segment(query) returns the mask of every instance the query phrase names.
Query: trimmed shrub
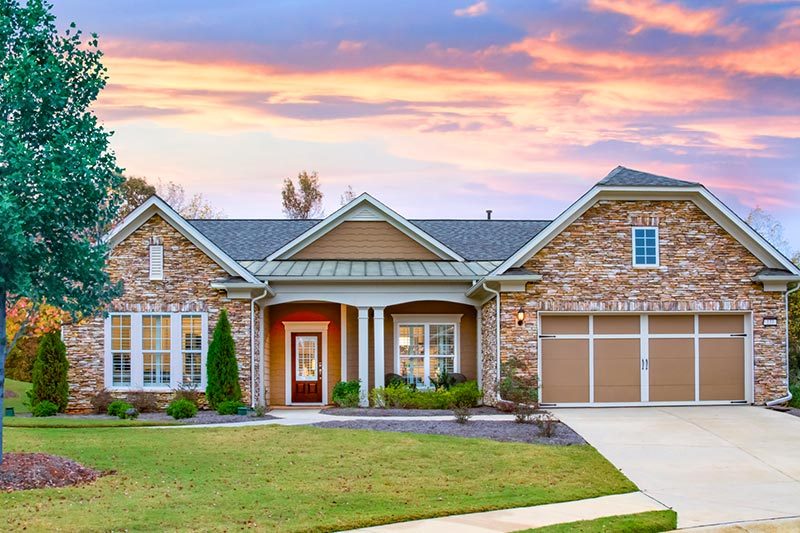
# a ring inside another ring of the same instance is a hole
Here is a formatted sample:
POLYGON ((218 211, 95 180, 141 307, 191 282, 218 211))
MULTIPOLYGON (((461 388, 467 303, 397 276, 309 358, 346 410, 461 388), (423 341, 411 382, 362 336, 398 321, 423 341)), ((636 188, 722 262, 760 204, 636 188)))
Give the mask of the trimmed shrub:
POLYGON ((37 417, 48 417, 56 415, 59 411, 59 407, 54 403, 48 400, 41 400, 33 406, 32 411, 32 416, 37 417))
POLYGON ((56 405, 59 412, 63 412, 67 406, 69 390, 67 375, 69 365, 66 356, 66 348, 58 333, 52 332, 43 336, 38 348, 32 372, 31 405, 34 406, 43 401, 49 401, 56 405))
POLYGON ((231 327, 226 310, 224 308, 221 312, 213 333, 212 341, 209 347, 207 361, 207 380, 206 397, 211 408, 216 409, 219 404, 228 401, 241 401, 242 395, 239 382, 238 367, 235 352, 235 344, 231 332, 231 327))
POLYGON ((126 401, 130 404, 140 413, 149 413, 158 411, 158 402, 156 394, 148 391, 132 391, 126 395, 126 401))
POLYGON ((404 383, 394 383, 386 387, 373 389, 370 393, 370 402, 373 407, 403 409, 432 409, 436 410, 451 409, 458 407, 469 408, 477 405, 481 397, 481 392, 475 381, 472 381, 452 386, 449 390, 443 388, 437 389, 417 390, 404 383))
POLYGON ((227 400, 229 401, 224 401, 218 404, 217 409, 218 414, 223 415, 233 415, 237 414, 239 407, 243 407, 246 405, 241 402, 234 400, 227 400))
POLYGON ((110 405, 115 399, 111 393, 111 392, 104 388, 94 395, 90 401, 91 404, 95 412, 99 414, 106 414, 110 405))
POLYGON ((125 411, 133 408, 133 405, 123 400, 114 400, 108 407, 107 414, 111 416, 116 416, 122 418, 124 418, 125 411))
POLYGON ((197 406, 189 400, 185 399, 176 399, 171 402, 166 409, 166 413, 176 419, 181 419, 192 418, 197 414, 198 410, 197 406))
POLYGON ((359 403, 359 397, 361 385, 359 380, 354 380, 350 381, 340 381, 334 386, 332 396, 333 401, 337 406, 347 408, 358 407, 359 403))
POLYGON ((479 389, 476 381, 468 381, 452 387, 449 392, 450 406, 451 409, 462 408, 469 408, 477 406, 482 396, 482 391, 479 389))

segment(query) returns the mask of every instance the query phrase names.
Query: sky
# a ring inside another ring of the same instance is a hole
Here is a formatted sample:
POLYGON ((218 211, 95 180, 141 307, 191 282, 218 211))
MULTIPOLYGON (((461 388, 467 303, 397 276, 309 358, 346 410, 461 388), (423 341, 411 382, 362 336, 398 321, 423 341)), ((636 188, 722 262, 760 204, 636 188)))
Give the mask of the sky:
POLYGON ((114 134, 112 145, 126 174, 175 181, 192 193, 202 193, 231 218, 279 218, 281 181, 304 170, 319 172, 327 214, 337 209, 344 188, 370 193, 408 218, 483 218, 490 208, 496 218, 552 219, 617 165, 702 183, 742 216, 758 205, 781 221, 793 249, 800 249, 800 2, 759 0, 671 2, 656 0, 533 1, 529 0, 432 1, 226 0, 56 0, 54 10, 63 28, 72 20, 85 32, 98 32, 110 81, 96 104, 96 113, 114 134))

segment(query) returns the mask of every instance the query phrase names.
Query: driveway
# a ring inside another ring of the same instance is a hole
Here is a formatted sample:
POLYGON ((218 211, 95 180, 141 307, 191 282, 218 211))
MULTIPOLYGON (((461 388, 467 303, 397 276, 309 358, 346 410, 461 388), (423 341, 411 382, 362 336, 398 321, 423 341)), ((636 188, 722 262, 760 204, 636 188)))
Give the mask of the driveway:
POLYGON ((558 417, 581 435, 625 474, 646 494, 677 511, 679 527, 686 527, 795 516, 800 515, 800 418, 757 407, 741 406, 702 407, 571 409, 554 410, 558 417))

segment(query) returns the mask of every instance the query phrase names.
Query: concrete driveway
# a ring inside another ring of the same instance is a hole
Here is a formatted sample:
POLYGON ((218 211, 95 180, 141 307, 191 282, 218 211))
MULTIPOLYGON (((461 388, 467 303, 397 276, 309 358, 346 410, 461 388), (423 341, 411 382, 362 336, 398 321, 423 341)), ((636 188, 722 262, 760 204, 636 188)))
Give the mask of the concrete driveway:
POLYGON ((703 407, 571 409, 554 410, 556 415, 580 434, 636 484, 646 494, 677 511, 679 528, 795 516, 800 516, 800 418, 758 407, 742 406, 703 407))

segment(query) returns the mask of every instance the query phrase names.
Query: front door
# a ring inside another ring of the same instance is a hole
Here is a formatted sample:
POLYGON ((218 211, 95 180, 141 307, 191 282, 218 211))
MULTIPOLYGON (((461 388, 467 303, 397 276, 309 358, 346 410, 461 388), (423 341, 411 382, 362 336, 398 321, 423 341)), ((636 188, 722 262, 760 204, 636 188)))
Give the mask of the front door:
POLYGON ((321 333, 292 333, 292 403, 322 403, 322 372, 321 333))

